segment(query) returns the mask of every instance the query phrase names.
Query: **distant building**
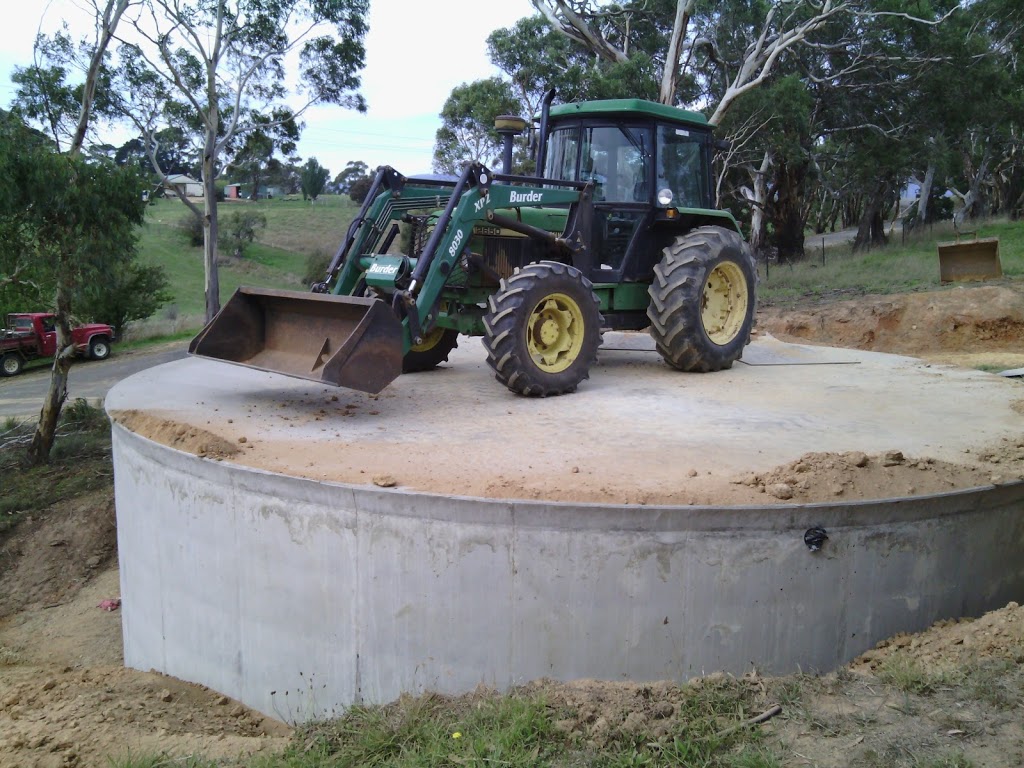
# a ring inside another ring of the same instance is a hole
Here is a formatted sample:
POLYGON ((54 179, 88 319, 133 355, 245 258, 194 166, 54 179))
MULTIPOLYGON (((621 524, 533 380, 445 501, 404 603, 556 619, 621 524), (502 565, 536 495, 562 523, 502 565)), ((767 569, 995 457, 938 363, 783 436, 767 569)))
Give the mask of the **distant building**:
POLYGON ((225 187, 225 199, 265 199, 283 196, 281 188, 274 186, 260 185, 255 194, 253 192, 253 186, 249 183, 230 182, 225 187))
POLYGON ((165 189, 171 194, 182 194, 187 197, 203 197, 203 186, 201 182, 183 174, 173 174, 166 177, 164 184, 165 189))

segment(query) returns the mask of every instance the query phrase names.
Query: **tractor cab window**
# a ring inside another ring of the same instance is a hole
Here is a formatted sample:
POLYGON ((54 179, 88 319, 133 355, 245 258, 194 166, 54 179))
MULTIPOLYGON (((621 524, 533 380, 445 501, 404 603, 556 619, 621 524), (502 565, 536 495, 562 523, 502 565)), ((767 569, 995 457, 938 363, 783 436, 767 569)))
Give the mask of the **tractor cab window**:
POLYGON ((577 125, 553 130, 548 138, 547 147, 547 153, 544 172, 546 178, 553 179, 575 181, 579 144, 579 133, 577 125))
POLYGON ((586 126, 583 133, 580 174, 580 181, 593 181, 595 186, 594 202, 644 203, 648 201, 648 171, 651 141, 648 131, 624 126, 586 126))
POLYGON ((670 202, 664 204, 679 208, 711 208, 706 158, 707 148, 705 132, 674 125, 660 125, 659 132, 657 167, 658 175, 656 189, 659 198, 664 198, 663 190, 668 190, 671 194, 670 202))

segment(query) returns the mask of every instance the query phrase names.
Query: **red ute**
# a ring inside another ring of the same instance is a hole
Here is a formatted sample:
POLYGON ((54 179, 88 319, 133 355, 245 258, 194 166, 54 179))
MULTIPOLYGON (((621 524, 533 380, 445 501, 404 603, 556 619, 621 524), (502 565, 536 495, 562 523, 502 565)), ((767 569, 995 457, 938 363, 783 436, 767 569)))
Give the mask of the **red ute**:
MULTIPOLYGON (((56 335, 52 313, 15 313, 7 316, 7 325, 0 333, 0 375, 11 376, 18 374, 26 361, 44 357, 52 357, 56 351, 56 335)), ((77 327, 72 330, 72 340, 77 355, 97 360, 105 359, 110 355, 113 330, 109 325, 93 323, 77 327)))

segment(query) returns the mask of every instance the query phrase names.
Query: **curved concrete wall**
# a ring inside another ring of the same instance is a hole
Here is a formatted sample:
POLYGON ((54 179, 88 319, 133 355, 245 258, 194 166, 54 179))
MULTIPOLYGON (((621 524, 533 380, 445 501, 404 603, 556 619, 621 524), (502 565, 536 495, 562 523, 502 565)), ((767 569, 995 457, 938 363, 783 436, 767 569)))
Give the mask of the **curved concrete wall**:
POLYGON ((500 688, 542 677, 680 681, 712 671, 782 673, 833 669, 896 631, 918 631, 940 618, 975 615, 1024 597, 1024 482, 939 496, 879 502, 757 508, 627 507, 494 501, 318 483, 206 460, 153 443, 115 424, 113 433, 126 664, 205 684, 273 716, 292 721, 328 715, 356 702, 384 703, 407 691, 462 692, 482 683, 500 688), (831 538, 814 554, 803 543, 804 530, 823 525, 831 538))

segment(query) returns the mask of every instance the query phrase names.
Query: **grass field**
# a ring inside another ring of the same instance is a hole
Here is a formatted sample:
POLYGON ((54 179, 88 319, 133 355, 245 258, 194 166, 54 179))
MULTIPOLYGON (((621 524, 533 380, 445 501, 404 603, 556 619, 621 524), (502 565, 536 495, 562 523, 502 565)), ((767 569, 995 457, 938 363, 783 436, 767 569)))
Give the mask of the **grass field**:
MULTIPOLYGON (((240 284, 301 290, 304 286, 301 279, 306 271, 308 258, 315 255, 332 254, 337 247, 358 207, 347 198, 329 196, 317 201, 315 205, 299 200, 271 200, 222 203, 218 215, 227 217, 235 210, 254 210, 266 216, 267 225, 257 241, 248 247, 243 259, 229 259, 221 264, 219 271, 221 301, 225 301, 240 284)), ((205 305, 204 274, 202 248, 189 246, 182 222, 191 213, 177 200, 163 199, 148 207, 146 222, 141 232, 140 249, 143 263, 163 266, 170 281, 173 300, 148 322, 137 325, 134 335, 167 334, 201 326, 205 305)))
MULTIPOLYGON (((762 304, 791 304, 802 300, 872 293, 880 294, 940 289, 936 243, 954 239, 952 225, 946 221, 903 240, 898 227, 889 246, 864 253, 853 253, 850 244, 834 245, 822 250, 820 238, 809 234, 806 239, 807 259, 795 264, 761 264, 759 294, 762 304)), ((224 218, 236 210, 254 210, 266 217, 266 227, 241 259, 228 259, 220 268, 221 300, 225 302, 239 284, 302 290, 309 257, 334 254, 359 206, 343 196, 324 196, 315 204, 293 199, 224 202, 219 213, 224 218)), ((163 336, 200 328, 204 311, 204 278, 201 247, 190 247, 180 223, 189 213, 180 201, 167 199, 150 206, 140 242, 143 261, 164 266, 170 279, 174 300, 149 321, 135 325, 132 337, 163 336)), ((1024 276, 1024 223, 993 220, 976 225, 979 237, 999 237, 1003 273, 1011 277, 1024 276)))
MULTIPOLYGON (((951 222, 943 222, 907 238, 905 244, 898 228, 888 246, 863 253, 854 253, 850 244, 835 245, 822 249, 820 236, 808 235, 805 243, 807 259, 800 263, 759 265, 760 278, 759 295, 763 303, 790 303, 800 299, 873 293, 882 294, 941 289, 936 243, 955 240, 951 222)), ((1011 222, 1004 220, 991 220, 972 227, 980 238, 998 237, 1000 241, 1000 258, 1004 275, 1011 277, 1024 277, 1024 222, 1011 222)))

